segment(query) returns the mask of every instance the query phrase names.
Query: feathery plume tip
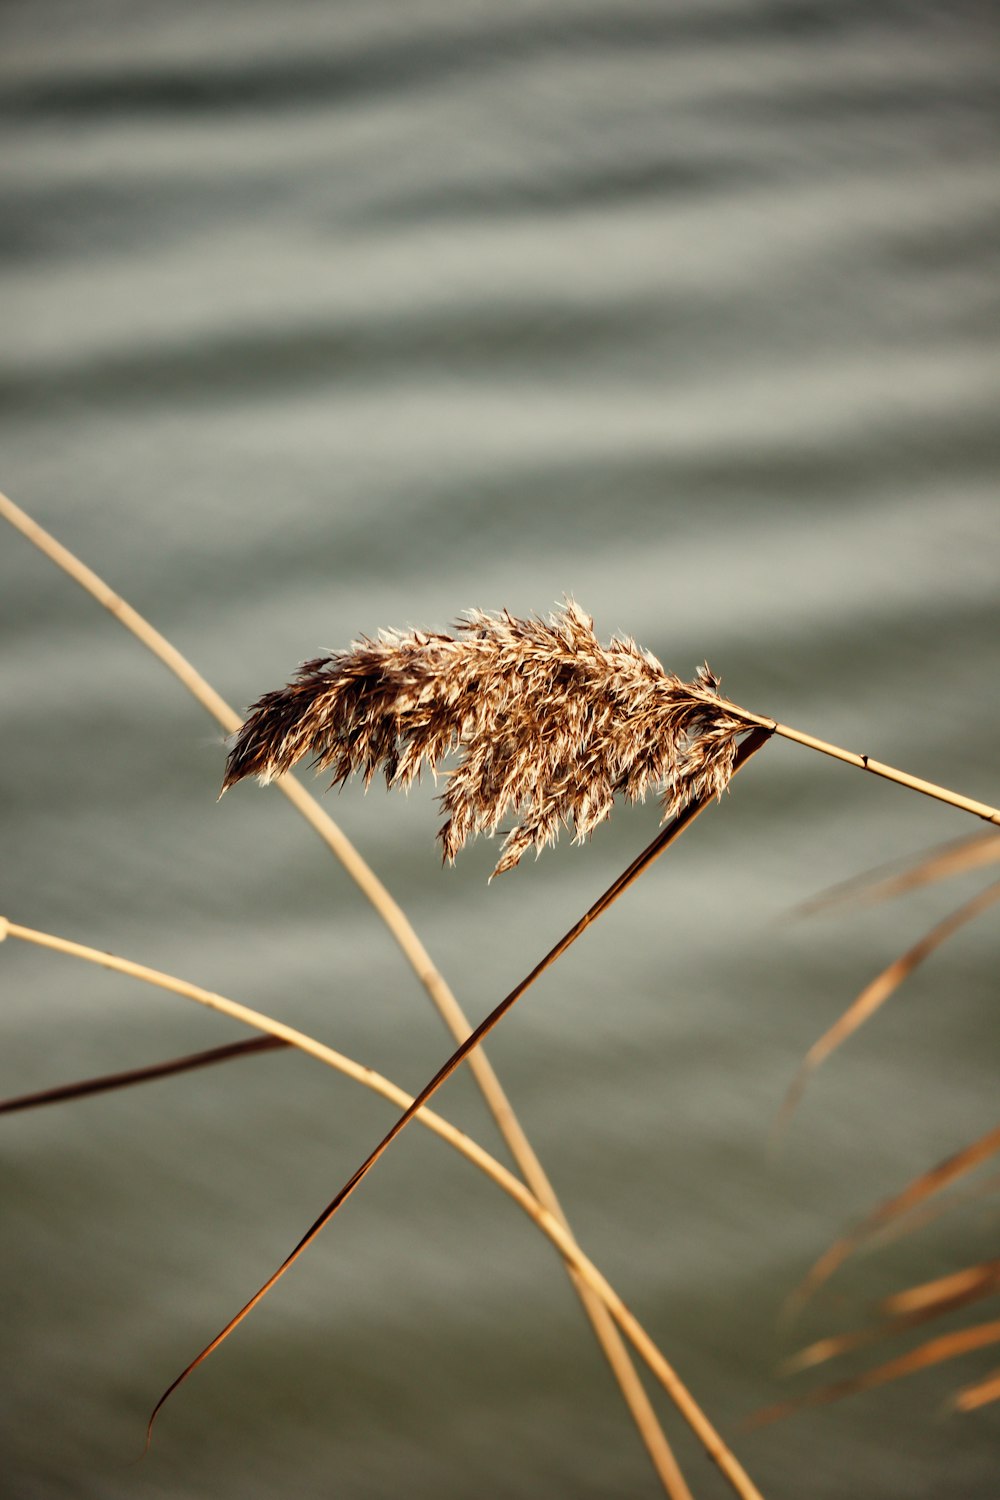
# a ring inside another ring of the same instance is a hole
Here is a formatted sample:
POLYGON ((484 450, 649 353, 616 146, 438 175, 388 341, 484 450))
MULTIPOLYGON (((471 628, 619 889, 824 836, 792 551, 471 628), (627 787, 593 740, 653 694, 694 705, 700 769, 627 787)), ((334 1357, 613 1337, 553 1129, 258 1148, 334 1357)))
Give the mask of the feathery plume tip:
POLYGON ((438 835, 448 862, 471 836, 494 833, 508 813, 517 820, 504 839, 494 876, 514 867, 531 846, 538 852, 555 842, 561 827, 572 825, 578 843, 610 814, 616 794, 636 802, 657 791, 665 822, 695 797, 720 796, 730 780, 738 737, 750 727, 719 694, 719 682, 705 664, 685 683, 627 636, 600 645, 592 620, 571 598, 547 619, 471 610, 456 624, 454 635, 416 631, 386 631, 304 664, 286 687, 267 693, 252 706, 230 749, 222 790, 251 775, 266 783, 308 756, 338 784, 359 773, 367 786, 380 771, 389 786, 409 787, 425 767, 436 777, 451 757, 441 802, 447 818, 438 835))

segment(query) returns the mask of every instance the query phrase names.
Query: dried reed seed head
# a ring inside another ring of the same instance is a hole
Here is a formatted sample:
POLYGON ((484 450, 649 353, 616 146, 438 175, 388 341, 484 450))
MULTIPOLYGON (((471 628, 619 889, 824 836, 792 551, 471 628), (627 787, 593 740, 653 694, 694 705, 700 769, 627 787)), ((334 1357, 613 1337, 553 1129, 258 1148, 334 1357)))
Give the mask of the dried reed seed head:
POLYGON ((738 736, 750 726, 718 693, 718 681, 706 665, 686 684, 628 637, 600 645, 591 620, 571 599, 547 619, 472 611, 456 624, 456 635, 389 631, 303 665, 288 686, 264 695, 251 709, 228 754, 223 790, 250 775, 266 783, 308 755, 338 783, 359 772, 367 785, 380 770, 389 785, 409 786, 426 766, 436 777, 447 757, 454 757, 441 800, 448 819, 438 834, 449 862, 471 835, 494 832, 508 813, 518 820, 505 839, 494 875, 514 867, 528 848, 554 844, 561 826, 572 824, 578 842, 609 815, 617 793, 635 802, 654 790, 661 794, 664 822, 693 799, 721 795, 730 780, 738 736))

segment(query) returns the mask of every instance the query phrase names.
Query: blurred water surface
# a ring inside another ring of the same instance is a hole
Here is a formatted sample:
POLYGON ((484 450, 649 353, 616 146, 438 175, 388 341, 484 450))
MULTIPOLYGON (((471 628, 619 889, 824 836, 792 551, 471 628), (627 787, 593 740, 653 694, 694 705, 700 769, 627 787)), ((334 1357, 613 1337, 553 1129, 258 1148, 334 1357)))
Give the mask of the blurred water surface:
MULTIPOLYGON (((1000 332, 995 26, 988 8, 798 3, 538 3, 138 4, 9 0, 2 13, 2 487, 154 621, 238 707, 282 682, 301 659, 387 625, 444 626, 467 606, 545 611, 570 591, 607 634, 629 632, 685 676, 706 656, 737 701, 995 803, 1000 332)), ((967 880, 882 910, 780 924, 795 901, 872 864, 975 829, 959 813, 779 743, 523 1002, 489 1048, 584 1245, 658 1340, 770 1497, 994 1497, 997 1412, 941 1419, 950 1392, 990 1368, 989 1353, 746 1437, 736 1424, 782 1393, 773 1366, 799 1339, 859 1320, 873 1297, 995 1251, 996 1217, 979 1203, 846 1269, 800 1331, 777 1334, 781 1299, 843 1224, 993 1122, 996 1099, 996 943, 988 921, 958 937, 816 1081, 781 1157, 767 1155, 767 1129, 800 1054, 870 976, 973 888, 967 880)), ((655 1495, 657 1486, 554 1255, 507 1201, 422 1131, 410 1131, 318 1246, 167 1409, 147 1463, 130 1468, 152 1400, 283 1256, 388 1123, 387 1107, 308 1061, 277 1055, 3 1122, 4 1350, 0 1461, 11 1497, 565 1497, 655 1495)), ((0 535, 4 827, 0 909, 15 919, 168 969, 300 1024, 415 1090, 447 1051, 446 1034, 373 912, 277 794, 241 787, 217 807, 221 736, 160 666, 12 531, 0 535)), ((562 846, 488 888, 489 846, 439 868, 431 787, 403 799, 351 787, 328 806, 394 890, 472 1017, 484 1014, 653 834, 656 809, 620 810, 584 850, 562 846)), ((2 952, 2 1091, 15 1092, 231 1040, 230 1026, 178 1000, 7 942, 2 952)), ((441 1109, 493 1148, 496 1139, 467 1078, 455 1080, 441 1109)), ((699 1497, 725 1490, 663 1405, 699 1497)))

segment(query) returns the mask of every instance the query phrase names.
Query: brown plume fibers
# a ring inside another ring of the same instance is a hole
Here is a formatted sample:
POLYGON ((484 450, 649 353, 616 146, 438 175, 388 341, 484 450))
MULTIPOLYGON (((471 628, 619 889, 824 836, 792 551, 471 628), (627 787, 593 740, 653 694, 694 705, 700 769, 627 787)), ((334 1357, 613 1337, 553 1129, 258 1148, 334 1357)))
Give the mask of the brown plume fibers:
POLYGON ((518 819, 504 841, 494 875, 512 868, 532 844, 538 851, 556 840, 561 825, 572 825, 578 842, 610 814, 616 793, 636 802, 652 791, 661 793, 664 822, 695 798, 723 793, 731 777, 737 737, 749 727, 718 694, 718 681, 705 665, 686 684, 628 637, 600 645, 591 619, 570 599, 547 620, 471 611, 456 625, 456 635, 389 631, 303 665, 289 685, 264 695, 252 708, 229 753, 223 790, 249 775, 266 782, 308 756, 338 784, 359 772, 367 785, 380 770, 389 786, 408 787, 426 766, 436 776, 447 756, 455 757, 441 801, 448 817, 440 833, 445 859, 452 860, 471 834, 494 833, 508 812, 518 819))

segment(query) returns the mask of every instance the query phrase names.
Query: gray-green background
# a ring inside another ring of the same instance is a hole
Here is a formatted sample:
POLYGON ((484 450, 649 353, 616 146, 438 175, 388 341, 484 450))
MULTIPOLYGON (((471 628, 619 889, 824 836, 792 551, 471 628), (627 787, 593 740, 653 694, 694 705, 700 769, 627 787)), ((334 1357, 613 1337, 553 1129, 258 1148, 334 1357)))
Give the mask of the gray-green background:
MULTIPOLYGON (((387 625, 444 626, 467 606, 545 611, 571 591, 607 634, 629 632, 685 676, 706 656, 738 702, 996 802, 998 524, 996 39, 988 7, 606 0, 534 3, 136 4, 10 0, 3 8, 0 484, 166 633, 238 707, 284 681, 301 659, 387 625)), ((747 1437, 736 1424, 784 1392, 773 1366, 799 1339, 858 1321, 876 1295, 995 1251, 996 1212, 981 1202, 846 1269, 795 1334, 776 1333, 781 1299, 843 1224, 996 1119, 996 937, 988 919, 962 934, 817 1078, 781 1156, 767 1155, 767 1128, 801 1053, 869 977, 975 885, 967 880, 881 910, 782 924, 796 901, 873 864, 976 829, 969 818, 791 746, 774 743, 731 792, 512 1013, 489 1050, 586 1246, 774 1497, 995 1497, 997 1413, 943 1417, 947 1395, 997 1362, 983 1355, 747 1437)), ((431 1137, 410 1131, 324 1238, 165 1411, 150 1458, 132 1467, 151 1401, 283 1256, 390 1121, 388 1107, 307 1060, 281 1054, 2 1122, 2 1471, 12 1499, 652 1496, 656 1484, 555 1255, 508 1201, 431 1137)), ((301 1025, 415 1090, 449 1048, 441 1024, 368 905, 276 792, 243 787, 215 805, 224 752, 219 733, 160 666, 18 535, 0 532, 2 912, 177 973, 301 1025)), ((654 833, 656 808, 620 809, 585 849, 567 842, 488 888, 494 849, 482 844, 441 870, 431 786, 405 798, 351 787, 327 804, 403 904, 472 1017, 484 1014, 654 833)), ((11 1093, 231 1040, 236 1029, 178 999, 10 942, 0 952, 0 1090, 11 1093)), ((722 1483, 660 1400, 699 1498, 723 1494, 722 1483)), ((468 1079, 444 1093, 442 1111, 497 1147, 468 1079)))

